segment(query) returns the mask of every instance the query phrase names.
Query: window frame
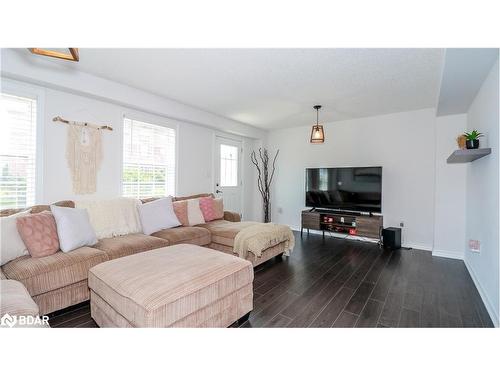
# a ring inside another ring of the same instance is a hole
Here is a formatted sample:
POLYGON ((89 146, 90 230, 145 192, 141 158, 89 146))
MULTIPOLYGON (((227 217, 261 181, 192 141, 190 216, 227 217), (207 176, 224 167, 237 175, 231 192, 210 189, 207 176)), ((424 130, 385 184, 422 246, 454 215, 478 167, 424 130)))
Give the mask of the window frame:
POLYGON ((218 164, 219 170, 219 183, 220 187, 235 188, 241 187, 241 181, 240 177, 241 173, 240 169, 241 163, 240 157, 241 151, 241 146, 228 142, 226 143, 219 143, 219 150, 217 150, 219 157, 219 166, 218 164), (233 185, 224 185, 222 181, 223 180, 222 163, 222 146, 230 147, 236 150, 236 154, 235 159, 224 159, 227 160, 235 161, 236 175, 234 178, 236 183, 233 185))
POLYGON ((44 202, 44 187, 43 183, 44 169, 44 136, 45 118, 44 114, 45 104, 45 89, 40 87, 2 78, 2 84, 0 88, 0 93, 14 96, 23 97, 29 99, 36 100, 36 119, 35 162, 35 186, 34 190, 35 194, 34 201, 34 205, 44 202))
POLYGON ((120 173, 120 196, 123 196, 123 191, 124 185, 123 181, 124 161, 124 129, 125 119, 142 122, 171 129, 175 131, 174 154, 175 155, 174 172, 175 176, 174 181, 174 192, 170 195, 174 196, 177 194, 178 188, 179 154, 178 150, 179 140, 179 126, 177 122, 165 118, 142 112, 130 110, 122 112, 121 125, 121 134, 120 173))

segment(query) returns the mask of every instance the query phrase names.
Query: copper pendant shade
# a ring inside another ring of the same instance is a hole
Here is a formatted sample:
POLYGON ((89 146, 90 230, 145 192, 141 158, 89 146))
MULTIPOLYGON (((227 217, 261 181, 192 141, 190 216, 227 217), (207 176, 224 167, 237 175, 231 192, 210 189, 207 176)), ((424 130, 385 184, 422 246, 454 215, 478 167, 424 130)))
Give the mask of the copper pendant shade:
POLYGON ((324 135, 324 130, 322 125, 319 125, 319 109, 321 109, 321 105, 316 105, 313 107, 317 112, 317 118, 316 125, 313 125, 312 128, 311 132, 310 143, 324 143, 325 136, 324 135))

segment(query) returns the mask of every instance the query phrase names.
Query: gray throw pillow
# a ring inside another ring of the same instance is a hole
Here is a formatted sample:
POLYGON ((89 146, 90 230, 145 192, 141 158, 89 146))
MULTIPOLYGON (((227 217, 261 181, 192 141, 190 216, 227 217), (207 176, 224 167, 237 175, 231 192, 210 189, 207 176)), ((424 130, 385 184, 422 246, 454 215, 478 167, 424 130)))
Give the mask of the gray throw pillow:
POLYGON ((90 223, 88 213, 86 209, 82 209, 62 207, 51 205, 50 207, 56 223, 58 236, 60 245, 60 249, 64 252, 68 252, 84 246, 91 246, 97 243, 97 238, 95 232, 90 223))

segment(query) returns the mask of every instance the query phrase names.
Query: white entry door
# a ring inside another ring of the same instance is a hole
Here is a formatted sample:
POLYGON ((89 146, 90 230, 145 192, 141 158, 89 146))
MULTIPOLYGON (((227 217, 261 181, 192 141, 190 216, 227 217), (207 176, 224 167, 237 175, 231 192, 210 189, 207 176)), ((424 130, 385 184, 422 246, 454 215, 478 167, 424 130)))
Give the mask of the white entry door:
POLYGON ((233 211, 242 214, 242 181, 241 164, 242 146, 240 141, 233 140, 221 137, 216 137, 215 177, 215 192, 218 197, 223 197, 224 209, 229 211, 233 211))

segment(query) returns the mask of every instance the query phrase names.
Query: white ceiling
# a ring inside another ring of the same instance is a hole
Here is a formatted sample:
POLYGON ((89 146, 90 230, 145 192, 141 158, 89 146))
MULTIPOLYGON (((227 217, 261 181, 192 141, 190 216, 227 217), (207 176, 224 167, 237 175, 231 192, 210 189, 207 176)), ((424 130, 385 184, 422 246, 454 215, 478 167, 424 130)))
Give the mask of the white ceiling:
POLYGON ((496 48, 483 49, 475 48, 461 48, 459 49, 448 49, 446 50, 444 67, 437 110, 437 115, 442 116, 454 114, 466 113, 477 94, 484 80, 487 76, 499 55, 499 50, 496 48))
POLYGON ((197 107, 243 123, 267 129, 309 125, 316 119, 312 105, 321 104, 324 108, 319 115, 321 123, 432 107, 436 107, 443 62, 444 50, 440 49, 80 49, 80 63, 57 61, 70 69, 78 69, 197 107))

